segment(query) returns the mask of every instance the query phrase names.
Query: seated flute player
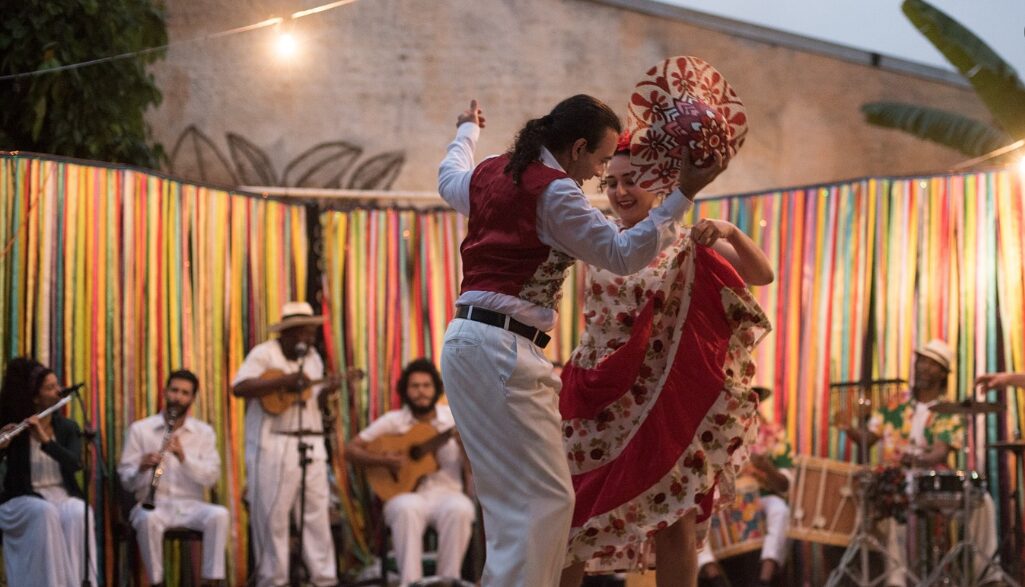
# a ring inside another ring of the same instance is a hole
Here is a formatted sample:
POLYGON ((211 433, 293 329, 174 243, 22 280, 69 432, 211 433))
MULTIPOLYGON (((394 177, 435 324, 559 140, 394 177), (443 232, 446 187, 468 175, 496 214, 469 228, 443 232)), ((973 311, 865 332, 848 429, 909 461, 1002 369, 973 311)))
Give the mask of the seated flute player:
POLYGON ((455 425, 449 406, 437 403, 443 392, 441 377, 433 363, 426 359, 417 359, 408 364, 403 371, 397 386, 403 406, 382 415, 347 444, 345 450, 347 459, 355 465, 386 470, 401 481, 403 468, 410 466, 409 451, 400 452, 401 439, 405 436, 412 438, 411 431, 418 426, 428 426, 417 444, 427 443, 435 456, 437 467, 421 477, 414 475, 409 477, 412 487, 397 487, 394 496, 379 495, 384 501, 384 518, 390 529, 403 587, 412 584, 422 578, 422 544, 424 531, 429 524, 438 531, 437 576, 457 578, 471 537, 475 513, 474 504, 464 492, 464 483, 468 474, 467 461, 454 433, 455 425), (392 449, 384 452, 375 450, 374 442, 388 437, 396 439, 392 449))
POLYGON ((0 389, 0 460, 5 471, 0 477, 0 529, 3 533, 3 556, 6 575, 9 585, 66 587, 81 585, 84 579, 84 536, 89 536, 89 577, 96 584, 95 518, 92 509, 88 510, 89 531, 85 531, 86 510, 81 489, 75 477, 82 468, 82 440, 78 424, 54 411, 61 400, 62 390, 54 371, 31 358, 15 357, 8 362, 0 389))
POLYGON ((201 578, 208 585, 221 584, 225 578, 225 551, 230 516, 226 508, 206 502, 205 493, 219 479, 221 468, 215 433, 211 426, 188 415, 199 391, 199 380, 193 373, 183 369, 170 373, 163 391, 164 408, 157 414, 134 422, 129 427, 118 468, 118 472, 123 485, 134 493, 139 502, 131 509, 130 522, 135 531, 142 559, 151 585, 159 585, 164 583, 163 540, 165 531, 170 528, 181 527, 203 532, 201 578))

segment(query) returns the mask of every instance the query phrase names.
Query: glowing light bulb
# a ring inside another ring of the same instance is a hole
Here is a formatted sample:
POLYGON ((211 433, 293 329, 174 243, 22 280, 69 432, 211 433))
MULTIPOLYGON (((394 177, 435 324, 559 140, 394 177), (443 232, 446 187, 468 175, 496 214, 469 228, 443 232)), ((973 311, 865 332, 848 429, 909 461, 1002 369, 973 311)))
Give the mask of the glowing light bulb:
POLYGON ((1025 175, 1025 156, 1022 156, 1018 163, 1019 172, 1025 175))
POLYGON ((278 56, 279 57, 284 59, 293 57, 297 53, 298 47, 297 41, 291 33, 285 32, 278 35, 275 44, 275 49, 278 56))

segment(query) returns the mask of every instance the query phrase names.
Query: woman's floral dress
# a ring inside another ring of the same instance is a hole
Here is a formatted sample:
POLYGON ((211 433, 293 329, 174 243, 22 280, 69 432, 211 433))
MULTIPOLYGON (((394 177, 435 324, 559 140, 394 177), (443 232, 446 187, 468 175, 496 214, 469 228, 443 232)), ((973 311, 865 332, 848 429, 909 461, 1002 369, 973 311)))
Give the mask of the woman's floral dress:
POLYGON ((694 244, 686 229, 677 241, 640 273, 624 277, 589 266, 585 296, 585 333, 562 374, 563 388, 560 399, 566 449, 577 497, 566 564, 587 561, 591 571, 627 569, 650 563, 650 540, 655 532, 670 525, 694 508, 703 522, 721 502, 725 508, 734 501, 733 485, 756 435, 757 396, 750 388, 755 370, 751 351, 772 326, 734 269, 715 250, 694 244))

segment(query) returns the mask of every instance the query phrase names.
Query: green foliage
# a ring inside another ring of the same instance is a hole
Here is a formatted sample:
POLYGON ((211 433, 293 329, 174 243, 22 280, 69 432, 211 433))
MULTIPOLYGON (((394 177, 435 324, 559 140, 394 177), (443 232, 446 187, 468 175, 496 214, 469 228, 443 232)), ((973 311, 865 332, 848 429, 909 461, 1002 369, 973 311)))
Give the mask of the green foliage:
POLYGON ((901 7, 908 18, 970 83, 1004 130, 1018 139, 1025 136, 1025 86, 1012 67, 980 39, 970 31, 941 11, 921 0, 906 0, 901 7))
POLYGON ((1025 86, 1012 67, 972 32, 944 13, 923 0, 903 0, 902 9, 907 17, 917 28, 971 84, 976 93, 991 112, 998 126, 971 119, 957 113, 907 104, 884 102, 869 103, 861 106, 868 122, 880 126, 899 129, 924 139, 939 143, 973 156, 983 155, 1025 137, 1025 86))
POLYGON ((1009 144, 1012 140, 1007 134, 985 123, 946 111, 909 104, 889 102, 876 102, 863 105, 862 110, 869 122, 876 125, 902 130, 918 137, 945 145, 959 150, 969 156, 979 156, 1009 144))
MULTIPOLYGON (((149 131, 143 116, 146 108, 159 104, 162 96, 145 66, 162 56, 159 51, 139 56, 47 74, 0 81, 0 149, 18 149, 99 160, 157 167, 164 155, 161 146, 148 144, 149 131)), ((19 73, 118 55, 167 44, 167 36, 162 6, 147 0, 21 0, 4 3, 4 17, 0 22, 0 75, 19 73)))

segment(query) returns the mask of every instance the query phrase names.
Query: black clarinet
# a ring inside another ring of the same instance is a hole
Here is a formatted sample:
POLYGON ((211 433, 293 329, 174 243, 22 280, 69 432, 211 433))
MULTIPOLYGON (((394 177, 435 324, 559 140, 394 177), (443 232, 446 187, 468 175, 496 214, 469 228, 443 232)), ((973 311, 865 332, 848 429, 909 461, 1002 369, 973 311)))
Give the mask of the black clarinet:
POLYGON ((179 416, 177 407, 173 406, 168 406, 167 411, 167 425, 159 453, 160 461, 154 469, 149 488, 149 492, 147 497, 140 506, 147 510, 153 510, 155 507, 155 497, 163 472, 163 462, 179 416))

